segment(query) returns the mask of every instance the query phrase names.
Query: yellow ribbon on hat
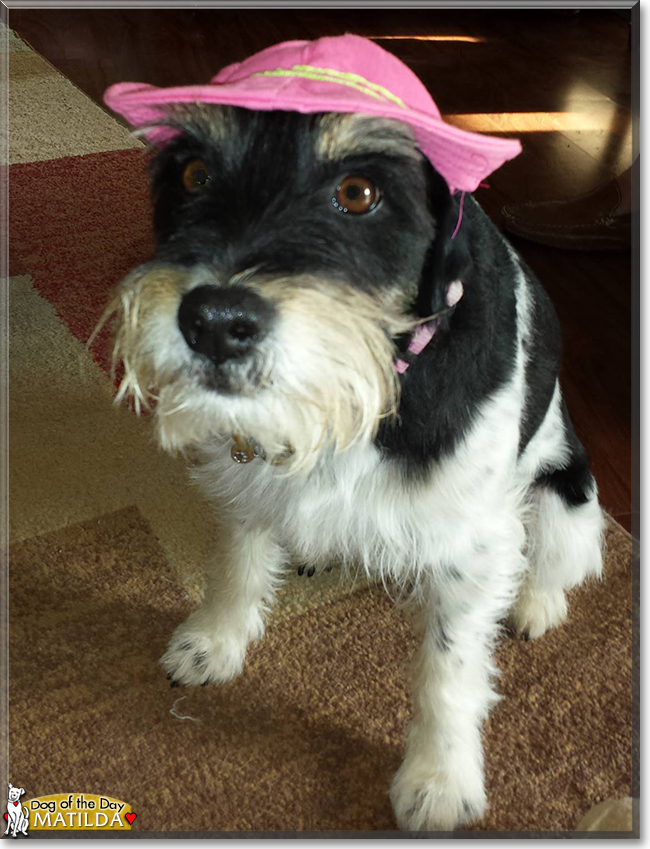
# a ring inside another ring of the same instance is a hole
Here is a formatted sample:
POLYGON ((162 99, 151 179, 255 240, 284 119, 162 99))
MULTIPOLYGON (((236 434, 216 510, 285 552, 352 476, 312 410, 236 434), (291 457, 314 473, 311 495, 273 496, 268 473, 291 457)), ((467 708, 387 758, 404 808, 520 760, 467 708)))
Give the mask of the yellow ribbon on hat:
POLYGON ((309 65, 294 65, 290 69, 280 68, 273 70, 258 72, 251 75, 252 77, 269 76, 300 77, 325 82, 330 82, 355 88, 365 94, 380 100, 392 102, 402 108, 409 108, 402 100, 383 86, 370 81, 359 75, 328 68, 321 68, 309 65))

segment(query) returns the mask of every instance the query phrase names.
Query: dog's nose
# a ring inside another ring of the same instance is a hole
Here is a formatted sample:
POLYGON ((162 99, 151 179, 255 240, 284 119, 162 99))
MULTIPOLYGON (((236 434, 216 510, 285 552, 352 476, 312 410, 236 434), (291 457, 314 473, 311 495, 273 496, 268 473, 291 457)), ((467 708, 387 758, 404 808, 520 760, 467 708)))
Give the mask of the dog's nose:
POLYGON ((178 313, 179 327, 189 347, 218 365, 229 359, 245 356, 267 335, 274 309, 264 299, 252 290, 239 286, 221 288, 205 285, 193 289, 182 298, 178 313))

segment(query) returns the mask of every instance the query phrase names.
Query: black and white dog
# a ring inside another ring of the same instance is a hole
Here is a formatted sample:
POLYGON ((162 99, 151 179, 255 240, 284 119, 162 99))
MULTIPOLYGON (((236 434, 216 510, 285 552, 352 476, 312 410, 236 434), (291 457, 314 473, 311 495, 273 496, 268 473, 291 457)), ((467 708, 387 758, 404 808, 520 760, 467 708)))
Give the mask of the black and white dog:
POLYGON ((332 560, 359 567, 387 582, 408 598, 422 642, 413 665, 414 716, 402 765, 390 793, 399 827, 415 830, 449 829, 479 819, 486 808, 481 727, 495 696, 491 653, 501 623, 508 615, 517 634, 536 638, 566 617, 565 591, 601 570, 602 514, 585 453, 573 430, 558 381, 560 337, 554 309, 540 284, 469 195, 458 232, 459 200, 419 150, 408 124, 363 114, 268 112, 199 104, 169 108, 162 122, 179 133, 154 159, 152 171, 156 256, 124 280, 110 309, 118 314, 114 353, 126 369, 118 397, 132 396, 138 406, 155 397, 155 428, 164 449, 193 451, 193 476, 216 503, 222 530, 203 605, 175 630, 162 661, 174 684, 224 682, 241 673, 248 643, 263 636, 265 615, 291 557, 318 567, 332 560), (428 344, 412 345, 425 327, 428 344))

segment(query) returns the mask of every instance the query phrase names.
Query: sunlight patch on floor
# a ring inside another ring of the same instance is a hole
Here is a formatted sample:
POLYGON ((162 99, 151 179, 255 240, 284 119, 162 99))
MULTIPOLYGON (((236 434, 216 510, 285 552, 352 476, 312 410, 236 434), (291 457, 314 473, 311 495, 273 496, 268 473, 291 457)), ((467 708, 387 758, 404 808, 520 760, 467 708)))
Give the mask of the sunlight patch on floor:
POLYGON ((383 36, 364 36, 374 41, 395 40, 403 40, 433 42, 452 42, 475 43, 484 43, 486 39, 481 37, 454 35, 387 35, 383 36))
POLYGON ((442 117, 445 121, 461 129, 479 132, 506 133, 584 131, 589 132, 616 132, 616 128, 620 128, 624 134, 626 122, 621 123, 616 120, 617 111, 613 103, 610 107, 604 106, 604 102, 586 104, 583 110, 561 112, 545 111, 535 112, 468 113, 447 114, 442 117))

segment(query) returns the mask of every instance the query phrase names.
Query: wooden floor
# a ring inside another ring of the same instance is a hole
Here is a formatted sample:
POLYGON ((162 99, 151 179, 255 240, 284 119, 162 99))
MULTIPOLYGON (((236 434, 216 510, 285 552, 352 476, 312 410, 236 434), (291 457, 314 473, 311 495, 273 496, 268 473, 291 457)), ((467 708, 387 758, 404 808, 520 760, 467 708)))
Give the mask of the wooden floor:
MULTIPOLYGON (((373 38, 408 64, 425 82, 446 119, 465 127, 517 136, 523 141, 524 153, 489 178, 490 188, 478 190, 477 197, 497 223, 501 206, 508 201, 564 198, 589 190, 630 166, 632 156, 630 27, 624 13, 611 11, 467 10, 15 10, 10 11, 9 26, 98 103, 107 85, 119 81, 143 81, 161 86, 205 82, 225 65, 279 41, 353 32, 373 38)), ((637 473, 631 465, 632 329, 632 256, 628 254, 565 251, 512 240, 550 292, 562 321, 565 343, 563 386, 576 428, 591 457, 604 507, 628 529, 638 529, 638 504, 632 507, 632 492, 637 473)))

